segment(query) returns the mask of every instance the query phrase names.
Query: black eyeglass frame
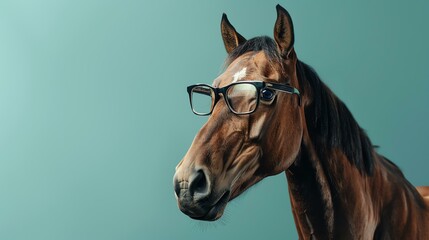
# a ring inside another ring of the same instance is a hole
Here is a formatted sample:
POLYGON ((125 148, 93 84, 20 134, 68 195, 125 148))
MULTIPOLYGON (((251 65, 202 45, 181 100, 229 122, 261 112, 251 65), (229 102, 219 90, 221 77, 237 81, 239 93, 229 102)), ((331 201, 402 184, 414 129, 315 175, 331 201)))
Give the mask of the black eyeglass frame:
POLYGON ((231 112, 237 115, 244 115, 251 114, 255 112, 259 105, 261 92, 265 89, 269 89, 287 93, 294 95, 295 93, 298 97, 298 105, 301 106, 301 96, 299 90, 293 87, 288 84, 282 84, 262 81, 248 80, 246 81, 241 81, 233 83, 221 88, 216 88, 206 84, 197 84, 188 86, 187 90, 189 97, 192 112, 199 116, 204 116, 211 115, 216 104, 220 98, 220 94, 221 92, 228 107, 231 112), (256 87, 258 95, 256 99, 256 104, 255 108, 251 111, 247 112, 236 112, 232 107, 229 102, 227 98, 227 93, 229 88, 238 84, 250 84, 256 87), (210 112, 206 113, 199 113, 195 111, 192 102, 192 90, 196 87, 205 87, 209 88, 213 91, 214 95, 214 100, 211 107, 210 112))

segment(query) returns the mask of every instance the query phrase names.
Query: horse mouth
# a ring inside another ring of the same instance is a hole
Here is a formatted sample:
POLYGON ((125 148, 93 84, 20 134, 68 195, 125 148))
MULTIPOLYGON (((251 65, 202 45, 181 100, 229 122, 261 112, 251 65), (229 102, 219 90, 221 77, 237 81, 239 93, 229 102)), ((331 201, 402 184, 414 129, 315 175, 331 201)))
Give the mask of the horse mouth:
POLYGON ((219 219, 223 214, 223 212, 229 200, 230 196, 230 191, 226 191, 219 199, 215 204, 211 206, 208 212, 202 216, 190 216, 191 218, 196 220, 211 221, 215 221, 219 219))

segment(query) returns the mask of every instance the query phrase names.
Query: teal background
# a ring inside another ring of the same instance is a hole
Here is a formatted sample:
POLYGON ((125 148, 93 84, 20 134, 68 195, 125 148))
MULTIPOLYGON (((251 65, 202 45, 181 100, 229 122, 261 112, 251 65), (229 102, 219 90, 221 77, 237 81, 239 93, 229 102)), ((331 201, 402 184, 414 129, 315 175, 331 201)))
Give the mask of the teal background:
POLYGON ((266 179, 228 206, 224 217, 216 223, 195 222, 184 215, 177 208, 172 187, 174 168, 189 146, 195 134, 207 118, 194 116, 190 111, 185 86, 199 82, 210 83, 221 71, 225 54, 219 28, 221 14, 225 11, 238 31, 245 36, 271 35, 276 16, 275 5, 280 2, 291 13, 295 27, 296 51, 300 59, 312 65, 338 96, 345 101, 362 127, 366 129, 374 144, 380 145, 380 151, 400 166, 414 185, 429 185, 428 169, 429 101, 429 57, 428 1, 225 1, 85 1, 81 0, 69 1, 47 0, 36 1, 2 0, 0 4, 0 239, 56 239, 283 239, 297 239, 288 197, 284 174, 266 179))

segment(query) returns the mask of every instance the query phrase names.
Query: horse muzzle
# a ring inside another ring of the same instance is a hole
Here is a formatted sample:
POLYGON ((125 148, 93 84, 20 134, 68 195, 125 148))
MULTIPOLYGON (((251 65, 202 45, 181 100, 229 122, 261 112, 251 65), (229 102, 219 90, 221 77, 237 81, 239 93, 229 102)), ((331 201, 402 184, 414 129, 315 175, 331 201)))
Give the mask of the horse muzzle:
POLYGON ((209 221, 215 221, 221 217, 230 197, 230 190, 215 191, 212 186, 212 181, 208 172, 201 169, 195 169, 185 174, 181 173, 180 171, 176 172, 173 182, 175 193, 178 203, 179 209, 185 214, 194 219, 209 221))

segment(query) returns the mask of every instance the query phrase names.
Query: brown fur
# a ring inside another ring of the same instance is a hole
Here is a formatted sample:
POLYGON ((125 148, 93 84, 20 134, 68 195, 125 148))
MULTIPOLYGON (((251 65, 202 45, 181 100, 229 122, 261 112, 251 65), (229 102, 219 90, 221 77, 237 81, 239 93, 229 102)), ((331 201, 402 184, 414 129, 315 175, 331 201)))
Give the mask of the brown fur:
POLYGON ((218 101, 211 116, 196 136, 189 150, 177 167, 174 182, 179 208, 186 214, 193 218, 203 220, 215 220, 221 217, 228 202, 265 177, 286 171, 293 214, 298 234, 300 239, 429 239, 429 187, 413 187, 394 164, 376 152, 366 135, 357 124, 344 105, 327 87, 320 83, 320 89, 316 89, 308 82, 310 78, 297 71, 297 66, 302 66, 293 48, 293 31, 291 19, 287 11, 278 6, 278 16, 274 33, 278 52, 267 51, 265 43, 252 40, 248 41, 253 50, 244 49, 237 41, 241 38, 224 15, 222 28, 225 46, 230 54, 227 69, 212 83, 216 87, 230 85, 235 73, 246 67, 246 80, 260 80, 287 83, 299 89, 303 93, 301 106, 290 94, 278 93, 273 103, 262 103, 252 115, 237 116, 230 112, 224 101, 218 101), (349 136, 354 141, 337 141, 335 134, 333 141, 316 132, 321 128, 315 122, 318 115, 311 112, 317 101, 316 94, 318 90, 323 90, 334 110, 338 111, 339 119, 348 119, 353 127, 333 129, 337 131, 347 129, 351 132, 340 136, 349 136))

